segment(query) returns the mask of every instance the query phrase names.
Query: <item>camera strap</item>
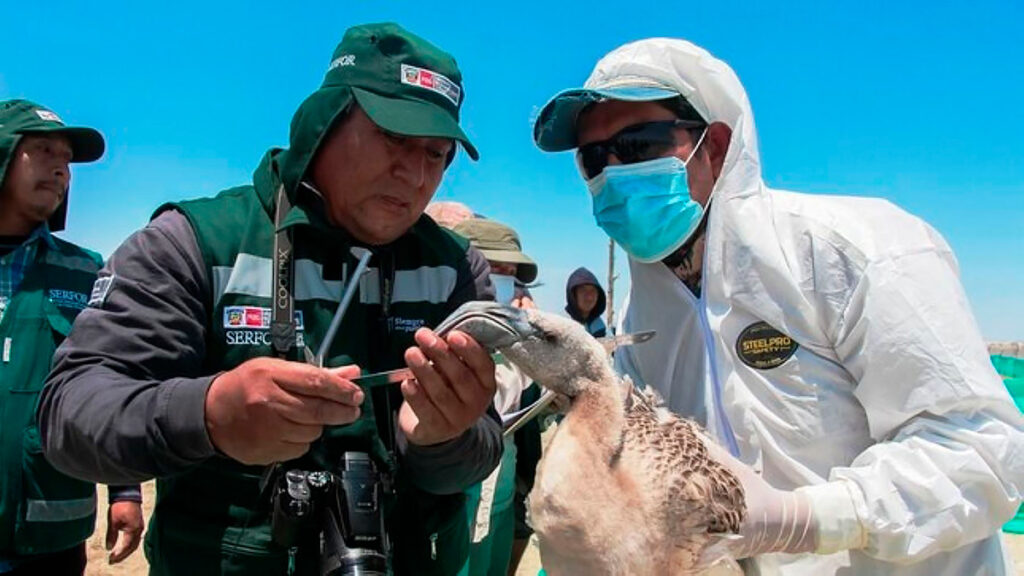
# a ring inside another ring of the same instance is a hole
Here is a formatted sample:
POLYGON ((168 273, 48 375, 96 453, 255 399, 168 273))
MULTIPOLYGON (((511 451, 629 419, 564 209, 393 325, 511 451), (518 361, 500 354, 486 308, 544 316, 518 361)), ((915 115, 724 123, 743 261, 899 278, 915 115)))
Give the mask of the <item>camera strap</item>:
MULTIPOLYGON (((390 341, 392 323, 390 318, 391 302, 393 296, 395 273, 394 253, 390 250, 385 249, 377 252, 378 262, 378 276, 380 300, 380 311, 376 325, 376 333, 371 341, 380 346, 385 346, 390 341)), ((387 386, 380 389, 379 394, 383 395, 383 406, 379 409, 375 409, 375 416, 378 420, 378 432, 389 454, 394 457, 396 453, 395 438, 395 410, 392 406, 392 395, 401 392, 395 387, 387 386)))
POLYGON ((281 184, 278 190, 274 222, 275 230, 273 251, 272 301, 271 340, 276 355, 281 358, 287 358, 289 352, 296 343, 296 333, 293 292, 294 280, 294 250, 292 229, 283 230, 281 226, 292 205, 285 191, 285 186, 281 184))
MULTIPOLYGON (((281 358, 287 358, 291 350, 296 344, 296 332, 293 291, 295 270, 294 261, 294 241, 291 228, 282 230, 282 223, 293 206, 282 184, 278 189, 274 220, 275 230, 273 250, 271 341, 276 355, 281 358)), ((376 352, 376 346, 384 347, 390 342, 391 328, 390 314, 394 288, 395 270, 394 254, 389 250, 374 250, 378 265, 378 277, 381 309, 377 322, 371 324, 372 328, 370 352, 372 357, 381 361, 383 354, 376 352)), ((401 395, 397 387, 380 387, 383 395, 381 408, 375 411, 378 424, 378 432, 387 451, 393 458, 396 453, 395 432, 396 425, 393 392, 401 395)))

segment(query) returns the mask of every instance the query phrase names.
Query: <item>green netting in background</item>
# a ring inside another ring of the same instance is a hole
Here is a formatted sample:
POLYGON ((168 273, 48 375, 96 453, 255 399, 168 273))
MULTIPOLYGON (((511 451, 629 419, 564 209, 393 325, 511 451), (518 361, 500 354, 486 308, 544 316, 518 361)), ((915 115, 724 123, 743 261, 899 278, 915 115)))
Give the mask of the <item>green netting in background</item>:
POLYGON ((1024 359, 1007 356, 994 355, 990 357, 993 364, 999 374, 1005 378, 1024 378, 1024 359))
MULTIPOLYGON (((1018 408, 1024 413, 1024 359, 1005 356, 992 355, 991 360, 997 371, 1004 379, 1004 383, 1018 408)), ((1004 531, 1017 534, 1024 534, 1024 505, 1004 527, 1004 531)))

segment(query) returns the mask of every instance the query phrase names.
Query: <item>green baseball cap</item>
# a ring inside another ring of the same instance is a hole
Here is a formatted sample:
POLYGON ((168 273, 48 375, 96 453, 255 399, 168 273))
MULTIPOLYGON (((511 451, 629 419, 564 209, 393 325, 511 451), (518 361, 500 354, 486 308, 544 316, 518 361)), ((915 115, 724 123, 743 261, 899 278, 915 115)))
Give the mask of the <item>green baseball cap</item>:
POLYGON ((450 138, 459 141, 474 160, 478 158, 477 151, 459 125, 459 111, 464 98, 462 76, 453 57, 394 23, 360 25, 348 30, 333 55, 322 87, 349 86, 360 106, 375 123, 387 130, 401 135, 450 138))
POLYGON ((470 240, 471 245, 477 248, 488 261, 517 264, 517 270, 516 277, 520 282, 529 283, 536 279, 538 272, 537 264, 523 252, 519 236, 514 229, 498 221, 482 218, 475 218, 461 221, 452 230, 470 240))
POLYGON ((406 136, 450 138, 460 143, 472 159, 478 159, 478 152, 459 125, 460 109, 465 97, 461 73, 453 57, 432 44, 394 23, 375 23, 349 28, 334 51, 321 86, 301 104, 292 121, 289 148, 281 160, 281 175, 287 189, 294 190, 305 173, 319 145, 354 100, 373 122, 387 131, 406 136))
POLYGON ((43 106, 27 100, 16 99, 0 102, 0 138, 8 138, 28 134, 59 134, 65 136, 70 142, 73 156, 71 162, 90 162, 99 159, 105 150, 105 143, 101 134, 93 128, 67 126, 54 112, 43 106))
MULTIPOLYGON (((19 142, 24 135, 33 134, 60 134, 67 138, 72 149, 72 162, 94 162, 104 154, 105 143, 101 134, 93 128, 66 126, 54 112, 43 106, 27 100, 16 99, 0 102, 0 186, 3 183, 10 161, 19 142)), ((51 216, 48 222, 51 231, 56 232, 65 229, 68 204, 68 196, 51 216)))

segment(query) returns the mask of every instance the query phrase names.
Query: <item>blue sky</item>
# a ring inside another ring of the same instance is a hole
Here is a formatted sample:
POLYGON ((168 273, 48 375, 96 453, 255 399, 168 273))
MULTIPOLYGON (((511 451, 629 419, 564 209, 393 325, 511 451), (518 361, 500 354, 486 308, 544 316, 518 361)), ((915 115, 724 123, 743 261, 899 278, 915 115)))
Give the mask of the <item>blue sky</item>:
MULTIPOLYGON (((958 255, 963 281, 984 335, 993 340, 1024 339, 1024 114, 1024 51, 1020 47, 1024 9, 1020 2, 802 2, 744 3, 598 2, 430 3, 397 1, 365 2, 192 2, 158 3, 76 2, 20 3, 5 10, 5 32, 0 37, 0 98, 27 97, 49 105, 68 122, 98 127, 107 137, 108 153, 99 163, 75 167, 68 238, 109 255, 162 201, 208 195, 247 181, 266 147, 285 145, 291 115, 304 97, 319 85, 333 49, 348 26, 373 21, 395 20, 454 54, 465 76, 464 126, 483 155, 477 164, 460 155, 435 197, 459 201, 519 229, 527 252, 538 262, 544 286, 535 291, 542 308, 562 308, 565 279, 576 266, 585 265, 606 279, 607 239, 593 222, 586 192, 569 154, 542 154, 531 144, 531 120, 548 98, 561 89, 581 84, 599 57, 622 43, 651 36, 688 38, 731 64, 748 90, 758 124, 765 180, 770 186, 815 193, 881 196, 928 220, 946 237, 958 255)), ((625 293, 625 259, 620 251, 616 301, 625 293)))

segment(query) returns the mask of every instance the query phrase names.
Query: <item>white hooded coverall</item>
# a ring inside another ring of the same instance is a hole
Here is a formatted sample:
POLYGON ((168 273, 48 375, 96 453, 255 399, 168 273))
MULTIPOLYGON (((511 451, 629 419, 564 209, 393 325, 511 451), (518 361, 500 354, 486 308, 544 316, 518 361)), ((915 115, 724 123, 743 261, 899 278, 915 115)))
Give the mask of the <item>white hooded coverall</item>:
POLYGON ((621 371, 658 390, 673 411, 703 421, 725 446, 778 489, 800 489, 810 497, 819 525, 819 555, 766 554, 750 561, 748 571, 764 574, 962 575, 1014 573, 998 530, 1019 508, 1024 480, 1024 423, 992 366, 959 280, 955 256, 937 232, 921 220, 880 199, 807 195, 769 189, 763 184, 754 122, 746 93, 731 69, 702 49, 681 40, 655 39, 626 45, 599 61, 587 87, 607 76, 649 78, 680 92, 708 122, 722 122, 732 128, 732 137, 708 218, 701 299, 695 298, 663 263, 630 262, 632 285, 619 333, 655 329, 659 336, 645 345, 620 349, 616 361, 621 371))

